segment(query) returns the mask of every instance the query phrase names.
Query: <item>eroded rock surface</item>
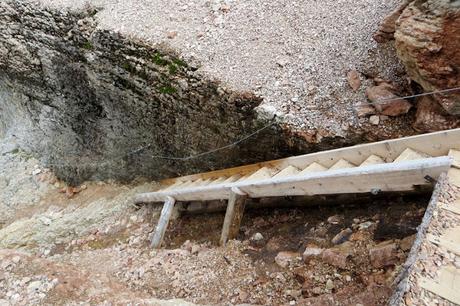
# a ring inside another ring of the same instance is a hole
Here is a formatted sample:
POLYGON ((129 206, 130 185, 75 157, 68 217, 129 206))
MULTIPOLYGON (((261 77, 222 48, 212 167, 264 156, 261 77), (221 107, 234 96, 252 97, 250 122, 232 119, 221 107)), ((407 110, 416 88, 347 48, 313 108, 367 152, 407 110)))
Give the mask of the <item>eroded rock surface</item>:
POLYGON ((76 185, 84 179, 105 179, 130 180, 138 176, 156 179, 210 170, 378 139, 395 137, 413 133, 408 118, 395 118, 383 129, 373 129, 367 118, 358 117, 356 105, 366 100, 364 92, 372 78, 379 77, 399 84, 404 83, 404 69, 398 62, 392 46, 379 46, 371 39, 379 19, 397 6, 396 0, 383 3, 362 1, 360 14, 356 15, 356 4, 344 6, 334 1, 308 1, 294 4, 279 0, 268 4, 263 1, 181 1, 116 2, 103 0, 90 6, 84 1, 49 0, 31 1, 6 0, 0 4, 0 137, 14 137, 21 148, 33 153, 54 170, 58 177, 76 185), (164 158, 187 157, 228 145, 268 124, 276 114, 276 123, 259 134, 230 148, 194 159, 181 160, 164 158), (362 85, 349 87, 347 77, 348 71, 354 71, 362 85))
MULTIPOLYGON (((427 0, 425 1, 414 1, 406 7, 396 23, 395 42, 398 54, 405 65, 409 76, 416 82, 422 86, 425 91, 435 91, 455 88, 460 86, 460 44, 460 2, 445 0, 427 0)), ((460 115, 460 91, 438 94, 433 96, 434 100, 441 104, 448 113, 454 115, 460 115)))

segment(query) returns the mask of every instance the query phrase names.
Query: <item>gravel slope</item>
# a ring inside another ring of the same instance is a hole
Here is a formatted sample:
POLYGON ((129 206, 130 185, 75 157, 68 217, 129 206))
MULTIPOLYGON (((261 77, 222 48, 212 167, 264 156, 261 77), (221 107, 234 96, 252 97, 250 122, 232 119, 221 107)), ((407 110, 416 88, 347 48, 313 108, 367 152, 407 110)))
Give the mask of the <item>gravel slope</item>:
MULTIPOLYGON (((132 0, 127 1, 100 0, 91 2, 91 6, 101 8, 96 16, 100 22, 99 27, 116 31, 153 44, 165 43, 180 51, 185 59, 194 63, 210 77, 221 81, 230 88, 253 91, 264 98, 260 113, 276 114, 295 128, 325 130, 331 135, 344 136, 350 127, 356 128, 368 120, 358 118, 353 106, 365 101, 364 88, 372 82, 364 79, 364 75, 402 82, 401 77, 405 73, 390 45, 378 47, 371 37, 381 20, 401 2, 397 0, 383 1, 364 0, 350 1, 325 0, 287 1, 247 0, 207 1, 203 0, 141 1, 132 0), (358 92, 352 92, 347 83, 345 74, 354 68, 362 73, 363 85, 358 92)), ((47 5, 59 8, 66 7, 81 9, 88 6, 89 1, 53 0, 37 0, 47 5)))

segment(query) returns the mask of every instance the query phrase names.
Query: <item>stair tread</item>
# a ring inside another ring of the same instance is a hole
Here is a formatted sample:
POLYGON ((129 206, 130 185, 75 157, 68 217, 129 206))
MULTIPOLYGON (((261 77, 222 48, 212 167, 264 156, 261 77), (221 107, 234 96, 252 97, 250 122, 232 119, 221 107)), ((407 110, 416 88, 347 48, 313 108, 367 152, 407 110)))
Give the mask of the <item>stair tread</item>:
POLYGON ((359 165, 362 166, 366 166, 370 165, 381 164, 385 163, 385 162, 380 156, 376 155, 372 154, 374 155, 371 155, 364 161, 359 165))
POLYGON ((262 179, 266 179, 270 178, 275 174, 276 170, 266 167, 262 167, 264 168, 261 168, 252 174, 248 177, 241 180, 240 181, 244 180, 245 181, 250 181, 262 179))
POLYGON ((420 283, 422 288, 431 292, 455 304, 460 304, 460 291, 459 293, 460 286, 459 282, 460 276, 460 269, 453 266, 444 266, 439 268, 437 275, 432 279, 425 277, 422 278, 420 283))
POLYGON ((209 185, 214 185, 223 183, 229 178, 225 177, 219 177, 219 178, 212 180, 209 185))
POLYGON ((225 180, 223 183, 232 183, 240 179, 241 179, 242 176, 240 174, 236 174, 234 175, 233 175, 225 180))
POLYGON ((186 182, 180 181, 178 181, 171 185, 166 187, 167 188, 160 189, 163 191, 167 191, 179 188, 179 187, 185 183, 186 182))
POLYGON ((404 150, 393 162, 399 162, 413 160, 421 159, 430 157, 428 154, 414 150, 410 148, 408 148, 404 150))
POLYGON ((348 161, 344 159, 340 159, 339 161, 335 163, 332 167, 329 168, 329 170, 334 170, 350 168, 356 167, 355 165, 348 161))
POLYGON ((320 164, 316 162, 315 162, 311 164, 299 173, 301 175, 314 172, 319 172, 328 170, 327 168, 320 164))
POLYGON ((453 157, 454 161, 453 159, 452 167, 453 166, 457 168, 460 168, 460 152, 459 150, 451 149, 448 154, 449 156, 453 157))
POLYGON ((298 168, 291 165, 287 167, 274 176, 272 177, 274 178, 278 178, 285 177, 298 174, 300 171, 298 168))

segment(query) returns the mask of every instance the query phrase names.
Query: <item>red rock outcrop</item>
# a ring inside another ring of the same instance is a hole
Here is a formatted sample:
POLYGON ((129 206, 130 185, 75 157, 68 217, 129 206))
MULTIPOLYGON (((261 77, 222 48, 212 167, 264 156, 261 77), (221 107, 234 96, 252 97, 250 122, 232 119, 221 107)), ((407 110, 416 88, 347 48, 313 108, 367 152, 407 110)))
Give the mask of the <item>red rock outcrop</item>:
MULTIPOLYGON (((395 43, 398 55, 406 67, 407 72, 411 79, 421 85, 426 92, 460 87, 460 6, 457 1, 441 0, 417 0, 409 4, 403 11, 396 22, 395 43)), ((450 115, 460 115, 460 91, 433 95, 433 100, 438 102, 450 115)))
POLYGON ((416 118, 413 127, 417 130, 423 132, 432 132, 441 130, 445 130, 460 127, 460 117, 447 114, 447 112, 435 101, 429 96, 421 97, 417 102, 417 107, 416 118))

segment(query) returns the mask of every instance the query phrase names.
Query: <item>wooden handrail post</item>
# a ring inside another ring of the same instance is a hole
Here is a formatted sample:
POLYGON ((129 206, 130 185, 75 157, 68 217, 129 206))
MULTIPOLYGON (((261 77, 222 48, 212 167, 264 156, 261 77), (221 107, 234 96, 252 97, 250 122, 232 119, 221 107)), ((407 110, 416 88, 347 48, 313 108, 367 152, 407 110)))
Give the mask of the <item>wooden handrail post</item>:
POLYGON ((229 239, 235 239, 238 234, 245 207, 245 203, 248 196, 238 188, 232 188, 229 198, 224 222, 221 237, 220 244, 224 246, 229 239))
POLYGON ((172 214, 175 202, 176 202, 174 198, 168 196, 165 202, 161 212, 160 218, 157 225, 151 241, 151 246, 154 248, 160 248, 163 241, 164 236, 172 214))

